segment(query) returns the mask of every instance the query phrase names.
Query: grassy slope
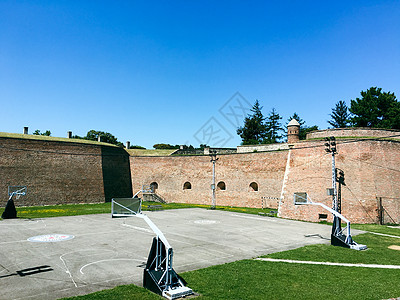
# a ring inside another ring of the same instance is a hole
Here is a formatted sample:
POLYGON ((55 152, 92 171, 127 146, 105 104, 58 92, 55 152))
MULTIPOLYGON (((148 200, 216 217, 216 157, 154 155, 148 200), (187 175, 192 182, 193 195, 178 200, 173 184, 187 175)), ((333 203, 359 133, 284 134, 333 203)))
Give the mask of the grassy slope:
POLYGON ((132 156, 168 156, 170 155, 178 149, 128 149, 127 152, 132 156))
POLYGON ((118 147, 115 145, 107 143, 88 140, 82 139, 78 139, 68 138, 58 137, 46 136, 38 135, 24 134, 12 133, 0 132, 0 137, 12 138, 23 139, 38 140, 47 141, 51 141, 66 142, 75 143, 88 144, 103 145, 115 147, 118 147))

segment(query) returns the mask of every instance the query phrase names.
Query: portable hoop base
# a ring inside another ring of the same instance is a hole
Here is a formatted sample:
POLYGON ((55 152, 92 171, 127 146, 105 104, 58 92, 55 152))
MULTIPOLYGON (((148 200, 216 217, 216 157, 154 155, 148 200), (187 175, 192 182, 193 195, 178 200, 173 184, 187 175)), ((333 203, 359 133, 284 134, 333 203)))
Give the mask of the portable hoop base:
POLYGON ((336 216, 334 216, 333 224, 332 226, 331 241, 331 245, 336 246, 338 246, 352 249, 357 250, 366 250, 368 246, 361 244, 359 244, 354 241, 353 240, 351 235, 347 236, 342 233, 340 218, 336 216))
POLYGON ((156 235, 153 239, 152 245, 150 251, 144 272, 143 281, 143 287, 168 299, 176 299, 194 294, 191 288, 185 287, 186 283, 175 271, 172 267, 173 255, 173 249, 163 234, 159 229, 141 210, 142 200, 139 198, 135 198, 139 192, 135 194, 134 198, 118 198, 112 199, 112 217, 123 217, 134 216, 142 219, 146 222, 156 235))
POLYGON ((17 213, 13 199, 14 195, 16 199, 18 199, 22 196, 25 196, 27 191, 27 187, 25 186, 8 186, 8 194, 9 198, 6 205, 4 212, 2 214, 2 218, 5 219, 10 219, 17 218, 17 213))
POLYGON ((167 249, 159 237, 154 237, 152 245, 144 272, 143 281, 143 287, 168 299, 176 299, 193 294, 193 291, 189 288, 185 286, 186 284, 185 280, 178 275, 172 267, 172 248, 167 249))
POLYGON ((343 215, 331 208, 322 203, 312 202, 310 197, 305 193, 294 193, 294 205, 315 205, 320 206, 333 214, 333 222, 331 236, 331 245, 335 246, 339 246, 356 250, 366 250, 368 246, 356 243, 352 238, 350 231, 350 221, 343 216, 343 215), (341 220, 347 223, 346 230, 341 228, 341 220))
POLYGON ((2 214, 2 218, 5 219, 10 219, 17 218, 17 213, 12 196, 11 197, 7 202, 5 209, 2 214))

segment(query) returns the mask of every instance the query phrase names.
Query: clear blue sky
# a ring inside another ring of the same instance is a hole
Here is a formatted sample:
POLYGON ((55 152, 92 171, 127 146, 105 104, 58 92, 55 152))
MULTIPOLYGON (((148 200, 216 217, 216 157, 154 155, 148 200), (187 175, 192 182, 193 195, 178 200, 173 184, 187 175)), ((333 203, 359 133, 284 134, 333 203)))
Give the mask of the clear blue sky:
POLYGON ((239 109, 259 99, 265 116, 274 107, 283 118, 283 123, 296 111, 308 126, 317 125, 322 129, 328 127, 329 114, 337 101, 355 99, 361 91, 376 86, 395 93, 400 99, 400 1, 136 1, 34 1, 0 1, 0 94, 1 112, 0 131, 22 133, 24 126, 29 126, 30 133, 37 129, 43 131, 50 130, 53 136, 66 137, 68 131, 83 136, 91 129, 110 132, 122 142, 127 141, 150 148, 156 143, 189 144, 197 146, 202 142, 215 146, 235 146, 241 143, 236 133, 237 119, 244 110, 239 109))

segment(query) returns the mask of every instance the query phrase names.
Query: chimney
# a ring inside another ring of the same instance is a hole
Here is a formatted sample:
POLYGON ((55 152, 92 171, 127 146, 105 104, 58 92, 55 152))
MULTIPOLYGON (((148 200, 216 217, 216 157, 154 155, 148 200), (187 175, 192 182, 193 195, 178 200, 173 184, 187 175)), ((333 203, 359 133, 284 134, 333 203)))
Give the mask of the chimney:
POLYGON ((127 141, 126 144, 126 149, 129 149, 130 147, 130 141, 127 141))
POLYGON ((72 131, 68 131, 67 134, 68 138, 72 138, 72 131))
POLYGON ((24 131, 23 132, 24 134, 28 134, 28 127, 24 127, 24 131))

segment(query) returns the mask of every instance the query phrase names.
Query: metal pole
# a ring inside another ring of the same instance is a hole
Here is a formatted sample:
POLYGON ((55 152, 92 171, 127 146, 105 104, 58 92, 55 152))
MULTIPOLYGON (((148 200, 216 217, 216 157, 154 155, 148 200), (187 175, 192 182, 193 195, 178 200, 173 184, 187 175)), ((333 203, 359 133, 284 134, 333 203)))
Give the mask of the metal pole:
POLYGON ((210 162, 211 161, 213 165, 212 174, 212 186, 211 184, 212 192, 212 204, 211 209, 215 209, 216 207, 216 201, 215 188, 216 190, 215 181, 215 164, 218 159, 216 156, 217 154, 216 150, 210 150, 210 154, 209 154, 211 158, 210 162))
POLYGON ((212 188, 212 207, 214 210, 216 206, 215 191, 215 162, 216 162, 213 158, 212 162, 213 164, 213 171, 212 188))
POLYGON ((336 177, 335 157, 335 153, 333 150, 332 153, 332 179, 333 197, 333 209, 336 211, 338 211, 337 194, 336 177))

